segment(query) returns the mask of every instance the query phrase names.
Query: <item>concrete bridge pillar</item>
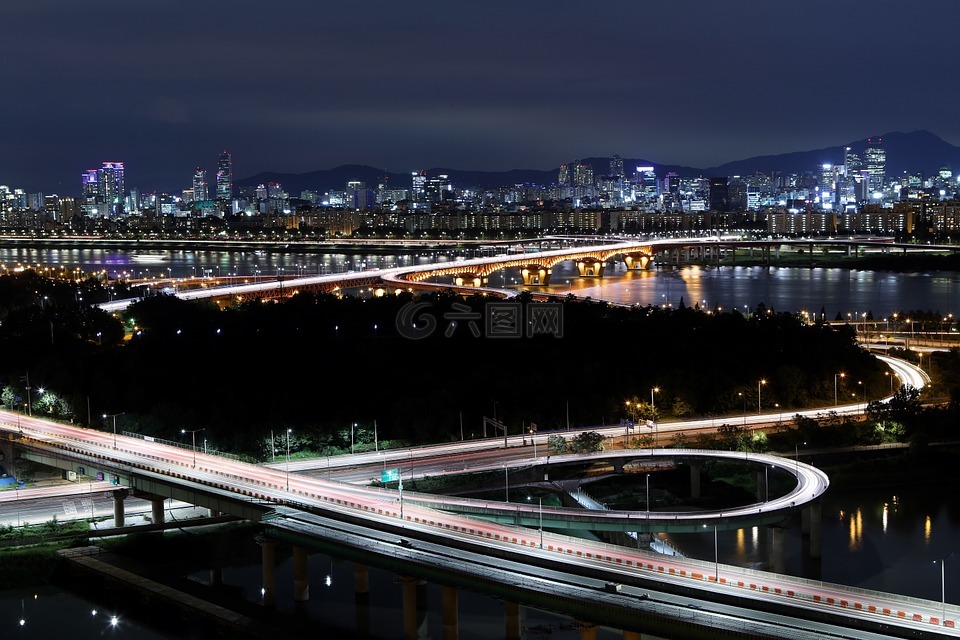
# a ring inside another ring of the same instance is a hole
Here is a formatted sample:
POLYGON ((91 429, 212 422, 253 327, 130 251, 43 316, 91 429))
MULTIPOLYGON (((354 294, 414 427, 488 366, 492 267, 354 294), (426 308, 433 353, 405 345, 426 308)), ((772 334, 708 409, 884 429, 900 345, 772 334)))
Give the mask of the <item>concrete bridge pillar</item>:
POLYGON ((821 535, 822 505, 819 499, 810 503, 804 511, 808 511, 808 523, 810 546, 810 557, 813 559, 821 559, 821 535))
POLYGON ((623 254, 623 260, 627 270, 641 270, 650 268, 653 262, 652 258, 646 254, 638 252, 632 252, 623 254))
POLYGON ((355 625, 358 638, 367 638, 369 634, 369 575, 368 566, 357 563, 354 566, 355 594, 355 625))
POLYGON ((552 273, 552 269, 539 265, 529 265, 520 270, 521 276, 524 285, 531 286, 549 286, 550 280, 552 273))
POLYGON ((767 499, 767 469, 757 470, 756 496, 757 502, 765 502, 767 499))
POLYGON ((779 244, 774 250, 775 258, 778 263, 779 263, 780 259, 780 249, 779 244))
POLYGON ((596 640, 597 632, 597 626, 592 623, 581 621, 577 621, 574 626, 579 629, 580 633, 579 636, 581 640, 596 640))
POLYGON ((702 462, 695 461, 690 463, 690 470, 691 498, 698 499, 701 497, 701 474, 702 462))
POLYGON ((462 273, 454 276, 453 282, 456 286, 467 287, 481 287, 488 284, 488 277, 479 274, 471 273, 462 273))
POLYGON ((153 523, 157 524, 161 524, 165 522, 165 509, 164 511, 165 498, 155 496, 151 498, 151 514, 153 523))
POLYGON ((605 262, 591 258, 582 258, 576 262, 579 275, 582 277, 602 277, 605 269, 605 262))
POLYGON ((427 602, 426 595, 426 580, 408 577, 401 577, 400 581, 403 586, 403 606, 404 636, 405 640, 417 640, 428 637, 426 609, 427 602))
POLYGON ((308 561, 308 553, 306 548, 294 545, 293 548, 293 565, 294 599, 295 602, 305 602, 309 600, 309 584, 308 561))
POLYGON ((458 640, 458 591, 455 587, 443 585, 441 591, 443 636, 444 640, 458 640))
POLYGON ((125 522, 125 514, 124 501, 128 494, 127 489, 121 489, 113 492, 112 496, 114 503, 114 523, 116 527, 123 527, 125 522))
POLYGON ((257 540, 261 547, 262 559, 262 590, 263 604, 268 607, 275 607, 276 599, 276 542, 262 537, 257 540))
POLYGON ((505 634, 506 640, 521 640, 520 605, 513 602, 504 602, 505 612, 505 634))
POLYGON ((786 570, 786 528, 774 526, 770 528, 772 535, 772 561, 771 563, 773 572, 783 574, 786 570))

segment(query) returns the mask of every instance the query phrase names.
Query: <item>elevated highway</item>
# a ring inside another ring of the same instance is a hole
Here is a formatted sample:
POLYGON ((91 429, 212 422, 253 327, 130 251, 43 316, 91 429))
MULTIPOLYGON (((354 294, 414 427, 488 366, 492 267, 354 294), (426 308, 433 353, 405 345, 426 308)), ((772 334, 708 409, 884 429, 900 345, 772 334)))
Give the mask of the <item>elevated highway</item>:
MULTIPOLYGON (((559 527, 575 515, 558 509, 545 512, 545 527, 536 529, 499 521, 482 520, 465 513, 482 505, 440 496, 414 496, 389 490, 341 484, 171 446, 153 441, 58 424, 35 418, 0 411, 0 431, 29 457, 68 470, 99 468, 122 485, 160 497, 171 497, 263 523, 276 530, 297 530, 296 539, 304 544, 322 539, 322 529, 304 529, 303 522, 315 516, 357 525, 371 531, 401 532, 416 547, 418 539, 446 549, 451 557, 463 550, 462 565, 471 566, 468 554, 473 553, 569 573, 584 579, 602 579, 696 598, 711 613, 701 622, 706 628, 727 602, 738 601, 748 610, 790 617, 795 631, 784 631, 781 637, 806 638, 824 623, 855 631, 852 635, 878 633, 893 637, 959 637, 960 607, 940 603, 705 562, 653 554, 635 549, 606 545, 545 530, 547 521, 559 527)), ((815 498, 825 487, 825 476, 792 460, 800 479, 795 499, 815 498)), ((605 522, 636 529, 645 515, 642 511, 599 516, 594 524, 605 522)), ((505 507, 530 526, 541 517, 537 506, 512 504, 505 507)), ((581 596, 594 604, 608 600, 602 593, 587 588, 581 596)), ((472 578, 482 581, 488 568, 475 565, 472 578)), ((395 558, 397 549, 380 544, 381 553, 395 558)), ((784 464, 784 460, 760 458, 760 464, 784 464)), ((702 516, 690 523, 704 525, 702 516)), ((746 512, 736 517, 754 517, 746 512)))

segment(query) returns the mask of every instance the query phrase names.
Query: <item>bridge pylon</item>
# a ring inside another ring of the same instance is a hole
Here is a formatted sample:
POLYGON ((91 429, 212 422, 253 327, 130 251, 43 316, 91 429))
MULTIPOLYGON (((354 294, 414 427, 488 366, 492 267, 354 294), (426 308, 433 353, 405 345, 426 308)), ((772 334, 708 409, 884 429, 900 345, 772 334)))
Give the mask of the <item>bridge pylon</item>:
POLYGON ((520 272, 524 286, 549 286, 550 280, 552 273, 552 268, 543 265, 535 264, 531 264, 522 268, 520 272))
POLYGON ((653 264, 653 260, 651 256, 645 253, 638 252, 623 253, 623 260, 627 270, 645 270, 650 268, 653 264))
POLYGON ((605 269, 606 264, 605 261, 590 257, 584 257, 577 260, 576 264, 578 272, 581 277, 602 277, 605 269))

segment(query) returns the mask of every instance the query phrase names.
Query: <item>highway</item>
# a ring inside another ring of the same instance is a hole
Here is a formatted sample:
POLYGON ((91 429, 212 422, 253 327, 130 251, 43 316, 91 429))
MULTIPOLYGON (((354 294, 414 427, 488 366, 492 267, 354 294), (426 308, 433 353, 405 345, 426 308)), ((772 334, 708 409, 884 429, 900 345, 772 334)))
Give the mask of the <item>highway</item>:
MULTIPOLYGON (((525 555, 585 576, 593 572, 618 576, 625 583, 652 581, 662 585, 697 590, 704 602, 713 597, 756 601, 758 608, 773 605, 811 617, 830 615, 888 625, 899 635, 936 632, 947 637, 960 637, 954 623, 960 616, 960 607, 940 603, 705 562, 664 556, 625 547, 615 547, 555 533, 491 522, 431 508, 423 504, 455 504, 460 501, 439 496, 406 496, 401 500, 395 491, 350 485, 297 475, 280 469, 254 465, 141 439, 54 423, 5 411, 0 412, 1 428, 29 449, 70 456, 80 461, 92 460, 117 469, 121 474, 160 478, 187 486, 200 487, 258 505, 284 505, 328 515, 366 519, 375 530, 399 524, 413 533, 425 533, 467 550, 525 555)), ((510 504, 510 509, 526 510, 526 519, 534 519, 538 507, 510 504)))

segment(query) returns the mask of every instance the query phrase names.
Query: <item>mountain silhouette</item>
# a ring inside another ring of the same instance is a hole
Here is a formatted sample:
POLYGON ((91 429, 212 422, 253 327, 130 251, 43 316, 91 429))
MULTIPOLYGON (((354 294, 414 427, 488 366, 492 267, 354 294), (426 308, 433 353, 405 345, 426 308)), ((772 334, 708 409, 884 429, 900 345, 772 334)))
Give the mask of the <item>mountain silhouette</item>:
MULTIPOLYGON (((683 177, 719 177, 778 171, 788 174, 816 173, 823 163, 842 164, 847 145, 862 158, 868 139, 861 139, 825 148, 754 157, 730 162, 715 167, 703 168, 661 164, 645 159, 623 159, 623 166, 628 175, 638 166, 653 166, 659 178, 672 171, 683 177)), ((270 182, 279 183, 292 197, 298 197, 302 191, 310 190, 320 193, 345 189, 347 181, 362 181, 370 190, 385 182, 388 188, 411 189, 411 172, 392 172, 370 166, 351 164, 302 174, 266 172, 234 181, 237 187, 252 187, 270 182)), ((877 136, 886 150, 887 176, 892 177, 907 173, 928 176, 935 174, 943 166, 960 169, 960 149, 927 130, 908 132, 892 132, 877 136)), ((446 174, 457 187, 494 188, 523 184, 550 185, 556 183, 560 166, 549 170, 519 169, 503 171, 475 171, 436 167, 425 170, 428 178, 446 174)), ((595 175, 601 176, 609 172, 611 157, 591 157, 578 160, 593 168, 595 175)))

